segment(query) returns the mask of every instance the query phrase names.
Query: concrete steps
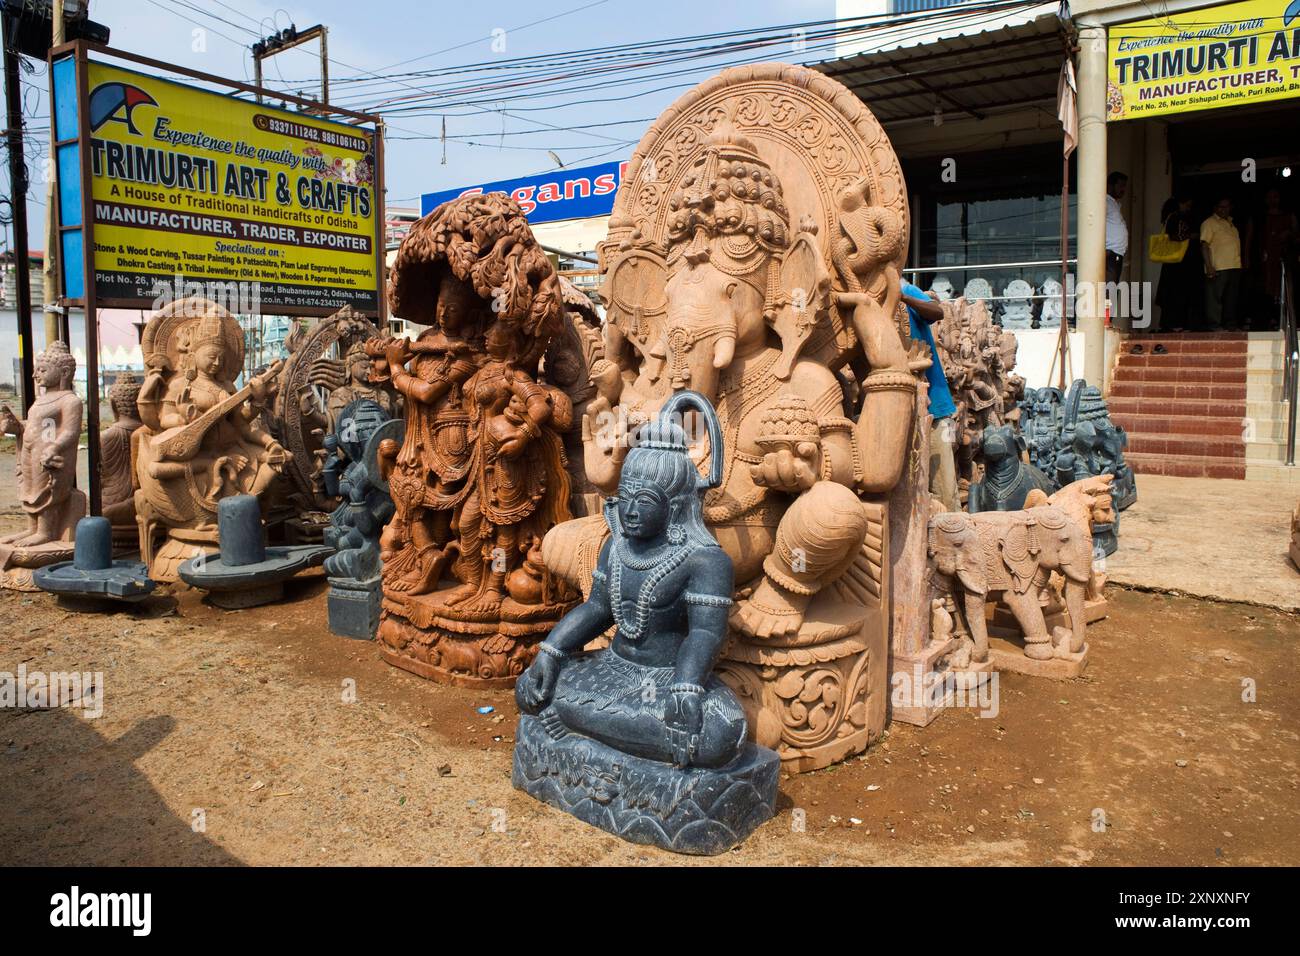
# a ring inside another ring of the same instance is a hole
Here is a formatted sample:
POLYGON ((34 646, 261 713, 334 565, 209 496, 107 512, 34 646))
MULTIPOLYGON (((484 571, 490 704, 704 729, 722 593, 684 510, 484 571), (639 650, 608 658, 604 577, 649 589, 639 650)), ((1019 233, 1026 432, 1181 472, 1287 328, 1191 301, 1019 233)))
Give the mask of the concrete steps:
POLYGON ((1113 420, 1129 433, 1129 450, 1125 455, 1137 473, 1199 477, 1294 481, 1300 485, 1300 469, 1284 466, 1287 411, 1282 388, 1284 345, 1281 333, 1160 333, 1127 337, 1119 354, 1108 402, 1113 420), (1143 355, 1130 354, 1136 343, 1143 344, 1143 355), (1166 354, 1154 354, 1156 344, 1163 345, 1166 354))

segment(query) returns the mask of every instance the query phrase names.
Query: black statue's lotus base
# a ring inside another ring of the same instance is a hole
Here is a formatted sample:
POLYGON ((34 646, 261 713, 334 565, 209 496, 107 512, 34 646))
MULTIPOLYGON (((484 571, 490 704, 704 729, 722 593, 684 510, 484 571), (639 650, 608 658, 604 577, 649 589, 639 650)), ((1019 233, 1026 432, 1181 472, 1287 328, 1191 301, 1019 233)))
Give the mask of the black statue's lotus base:
POLYGON ((694 768, 678 769, 663 763, 625 754, 589 737, 570 733, 555 738, 540 716, 522 715, 517 733, 512 776, 513 786, 548 804, 630 842, 649 845, 684 854, 715 855, 734 847, 775 814, 780 759, 774 751, 748 742, 734 761, 718 769, 694 768))

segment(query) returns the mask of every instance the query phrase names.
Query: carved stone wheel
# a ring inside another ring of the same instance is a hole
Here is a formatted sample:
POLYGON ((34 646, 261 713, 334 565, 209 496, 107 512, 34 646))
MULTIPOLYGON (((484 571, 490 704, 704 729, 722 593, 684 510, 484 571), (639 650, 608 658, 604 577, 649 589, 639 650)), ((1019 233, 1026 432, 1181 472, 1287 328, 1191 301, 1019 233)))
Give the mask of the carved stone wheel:
MULTIPOLYGON (((863 177, 871 184, 871 202, 896 212, 904 227, 904 239, 895 262, 901 270, 907 257, 908 202, 899 161, 882 127, 864 103, 840 83, 813 70, 790 64, 765 63, 729 68, 684 94, 662 113, 639 142, 617 195, 611 221, 611 240, 620 238, 638 224, 644 225, 644 238, 663 242, 667 235, 668 199, 697 158, 718 121, 728 117, 737 131, 751 140, 778 177, 794 228, 802 216, 812 216, 818 227, 818 244, 829 265, 829 242, 835 234, 835 213, 840 192, 863 177)), ((839 276, 833 278, 833 287, 843 290, 839 276)))

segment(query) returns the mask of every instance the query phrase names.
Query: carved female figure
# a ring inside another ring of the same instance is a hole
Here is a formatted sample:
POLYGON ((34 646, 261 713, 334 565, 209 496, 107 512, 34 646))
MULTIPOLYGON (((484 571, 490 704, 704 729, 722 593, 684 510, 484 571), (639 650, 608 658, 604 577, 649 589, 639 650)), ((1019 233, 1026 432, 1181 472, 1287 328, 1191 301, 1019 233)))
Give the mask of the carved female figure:
POLYGON ((149 371, 136 402, 148 431, 140 443, 137 464, 136 512, 141 528, 141 550, 156 580, 174 579, 175 566, 192 555, 194 545, 215 546, 218 500, 233 494, 260 495, 293 457, 259 422, 259 415, 276 390, 279 362, 238 390, 232 382, 239 371, 240 332, 232 317, 213 303, 196 300, 181 300, 153 317, 144 334, 149 371), (155 557, 152 534, 159 523, 167 528, 173 542, 155 557))

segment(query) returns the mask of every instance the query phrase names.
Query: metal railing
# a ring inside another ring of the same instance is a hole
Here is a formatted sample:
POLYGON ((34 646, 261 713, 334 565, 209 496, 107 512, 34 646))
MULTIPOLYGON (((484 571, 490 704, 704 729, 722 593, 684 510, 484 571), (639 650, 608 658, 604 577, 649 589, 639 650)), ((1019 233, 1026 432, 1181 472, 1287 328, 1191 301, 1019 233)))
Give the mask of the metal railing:
POLYGON ((1296 441, 1298 384, 1300 380, 1300 343, 1297 332, 1297 322, 1292 282, 1283 260, 1281 276, 1280 316, 1285 348, 1283 390, 1283 399, 1288 406, 1286 450, 1286 465, 1295 466, 1295 447, 1296 441))
MULTIPOLYGON (((909 277, 914 282, 923 273, 933 277, 958 273, 1004 270, 1024 270, 1034 268, 1052 267, 1059 272, 1063 262, 1059 259, 994 263, 936 265, 902 269, 902 275, 909 277)), ((1061 299, 1061 292, 1046 294, 1036 292, 1030 295, 1020 296, 992 295, 981 299, 988 302, 1009 301, 1024 301, 1046 299, 1061 299)), ((1065 265, 1077 265, 1077 258, 1065 260, 1065 265)), ((954 296, 960 296, 964 291, 954 288, 954 296)), ((1037 283, 1030 283, 1031 287, 1036 287, 1037 283)))

